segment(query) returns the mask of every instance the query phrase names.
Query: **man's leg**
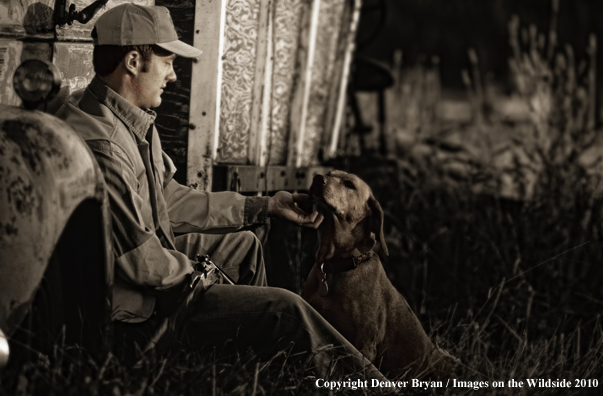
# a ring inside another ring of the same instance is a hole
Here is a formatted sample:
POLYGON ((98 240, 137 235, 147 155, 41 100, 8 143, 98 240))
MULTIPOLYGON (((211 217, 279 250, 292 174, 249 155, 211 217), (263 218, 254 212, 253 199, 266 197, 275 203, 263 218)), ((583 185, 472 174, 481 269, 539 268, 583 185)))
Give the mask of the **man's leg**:
POLYGON ((300 296, 283 289, 268 287, 256 287, 240 285, 213 285, 195 304, 189 321, 185 326, 190 338, 208 344, 222 345, 226 342, 230 342, 239 347, 251 346, 258 352, 283 350, 293 346, 293 352, 307 352, 305 357, 310 359, 313 371, 322 378, 341 375, 364 379, 375 378, 385 380, 384 376, 352 345, 300 296))
POLYGON ((350 343, 301 297, 284 289, 257 286, 266 286, 266 277, 260 242, 252 232, 239 232, 231 234, 187 234, 176 238, 176 248, 193 259, 199 254, 208 254, 214 263, 227 272, 238 284, 234 286, 228 285, 212 285, 199 300, 193 303, 191 319, 185 326, 190 338, 196 339, 205 344, 219 345, 229 341, 238 346, 250 346, 259 352, 289 348, 292 343, 295 352, 307 352, 316 373, 323 378, 332 375, 352 375, 356 378, 374 378, 385 380, 384 376, 350 343))

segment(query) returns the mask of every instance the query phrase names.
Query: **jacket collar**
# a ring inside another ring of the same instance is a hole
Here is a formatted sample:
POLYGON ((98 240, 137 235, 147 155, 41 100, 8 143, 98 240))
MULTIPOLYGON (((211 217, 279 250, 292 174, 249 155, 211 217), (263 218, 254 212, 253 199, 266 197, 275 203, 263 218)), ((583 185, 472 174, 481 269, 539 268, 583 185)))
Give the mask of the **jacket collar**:
POLYGON ((132 104, 108 86, 95 75, 88 87, 90 91, 100 102, 106 106, 142 141, 144 141, 149 128, 154 122, 157 114, 151 110, 144 110, 132 104))

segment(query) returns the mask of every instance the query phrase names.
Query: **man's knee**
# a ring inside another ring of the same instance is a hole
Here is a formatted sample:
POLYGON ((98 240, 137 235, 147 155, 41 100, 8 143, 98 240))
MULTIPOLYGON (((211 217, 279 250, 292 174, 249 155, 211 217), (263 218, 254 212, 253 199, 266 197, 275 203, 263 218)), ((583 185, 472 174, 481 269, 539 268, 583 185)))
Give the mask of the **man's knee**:
POLYGON ((279 288, 269 288, 272 292, 270 300, 270 306, 269 310, 278 313, 284 313, 306 322, 312 315, 317 315, 317 312, 300 296, 288 290, 279 288))
POLYGON ((241 231, 234 234, 235 235, 239 238, 240 244, 242 246, 244 246, 250 249, 257 247, 257 248, 261 248, 261 243, 260 241, 254 233, 250 231, 241 231))

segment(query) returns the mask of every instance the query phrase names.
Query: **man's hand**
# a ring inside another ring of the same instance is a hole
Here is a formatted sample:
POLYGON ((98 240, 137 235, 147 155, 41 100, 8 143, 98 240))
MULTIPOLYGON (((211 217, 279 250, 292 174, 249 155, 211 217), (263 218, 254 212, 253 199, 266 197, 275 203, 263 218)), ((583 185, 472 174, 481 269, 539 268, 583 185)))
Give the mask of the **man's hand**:
POLYGON ((318 228, 324 217, 317 212, 307 213, 297 206, 297 203, 303 203, 308 201, 309 196, 305 194, 292 194, 284 191, 280 191, 270 198, 268 205, 268 211, 270 216, 277 216, 293 222, 299 225, 314 228, 318 228))

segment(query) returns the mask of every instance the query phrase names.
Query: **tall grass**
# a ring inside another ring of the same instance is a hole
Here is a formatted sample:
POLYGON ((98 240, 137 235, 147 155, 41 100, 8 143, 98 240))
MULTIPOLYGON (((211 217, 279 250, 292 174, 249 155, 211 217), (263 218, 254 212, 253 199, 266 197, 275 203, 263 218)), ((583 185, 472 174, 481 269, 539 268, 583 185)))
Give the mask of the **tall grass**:
MULTIPOLYGON (((403 146, 395 159, 381 161, 382 167, 370 170, 371 158, 349 168, 372 182, 374 191, 385 204, 389 222, 389 258, 387 266, 395 285, 403 292, 422 321, 439 343, 458 359, 455 371, 458 378, 466 380, 501 380, 534 378, 569 379, 603 379, 603 330, 600 318, 603 306, 603 252, 601 244, 602 219, 601 176, 584 154, 597 151, 594 108, 596 37, 591 37, 586 59, 578 63, 571 48, 558 46, 555 30, 558 1, 554 1, 549 36, 538 33, 534 26, 523 30, 517 17, 510 22, 510 43, 514 52, 510 62, 515 89, 529 110, 530 118, 527 124, 507 125, 482 114, 474 118, 474 124, 443 133, 432 131, 428 139, 417 135, 414 145, 403 146), (495 149, 483 156, 476 155, 471 139, 481 135, 485 141, 489 134, 508 141, 505 148, 510 154, 502 167, 495 149), (465 144, 451 144, 447 138, 453 133, 466 137, 465 144)), ((483 93, 475 51, 469 51, 472 69, 464 74, 473 101, 488 100, 483 93)), ((531 389, 528 394, 603 394, 603 384, 597 388, 531 389)), ((518 394, 518 389, 491 389, 479 391, 494 394, 518 394)), ((473 105, 477 112, 489 107, 482 104, 473 105)))

